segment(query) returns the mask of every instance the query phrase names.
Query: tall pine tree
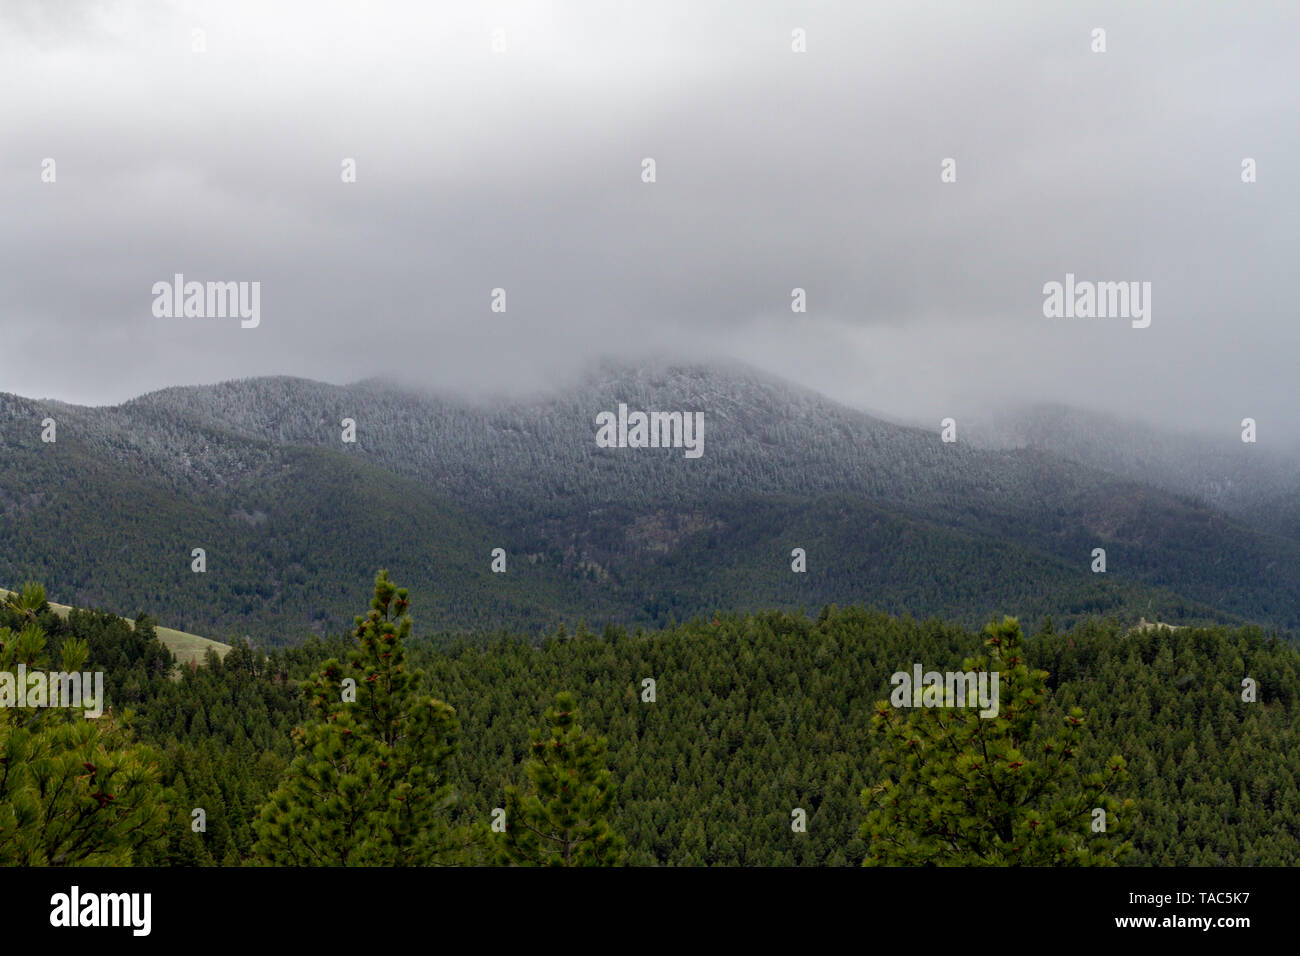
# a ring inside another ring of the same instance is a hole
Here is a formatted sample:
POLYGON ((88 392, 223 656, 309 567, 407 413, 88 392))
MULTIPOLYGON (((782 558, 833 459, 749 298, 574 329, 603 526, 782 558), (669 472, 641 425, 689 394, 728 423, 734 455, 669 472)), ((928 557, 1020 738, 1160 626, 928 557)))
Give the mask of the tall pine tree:
POLYGON ((531 787, 525 795, 515 786, 506 790, 506 827, 500 841, 501 862, 529 866, 614 866, 622 860, 623 843, 603 817, 612 804, 614 789, 609 770, 605 766, 605 740, 584 733, 577 722, 577 709, 572 693, 561 692, 546 713, 547 729, 532 732, 531 757, 525 768, 531 787))
POLYGON ((460 861, 469 838, 452 830, 445 816, 454 799, 447 778, 447 762, 457 748, 458 722, 453 707, 424 693, 422 672, 406 670, 404 643, 412 630, 407 589, 394 587, 385 571, 378 572, 369 614, 356 618, 357 645, 346 665, 328 659, 308 693, 317 719, 295 730, 297 753, 282 782, 263 807, 255 826, 258 839, 254 852, 265 863, 288 865, 435 865, 460 861))
POLYGON ((1125 760, 1112 755, 1102 771, 1082 775, 1077 767, 1085 716, 1079 707, 1059 717, 1060 737, 1045 734, 1040 717, 1048 701, 1047 672, 1026 667, 1021 629, 1013 617, 998 625, 989 624, 984 631, 989 656, 965 660, 963 670, 999 672, 999 711, 996 717, 982 718, 976 708, 915 708, 905 716, 885 701, 878 702, 872 724, 885 734, 884 767, 890 776, 862 794, 869 813, 861 834, 869 843, 865 865, 1114 865, 1130 848, 1119 840, 1133 802, 1119 803, 1112 791, 1126 779, 1125 760), (1097 829, 1103 813, 1105 830, 1097 829))

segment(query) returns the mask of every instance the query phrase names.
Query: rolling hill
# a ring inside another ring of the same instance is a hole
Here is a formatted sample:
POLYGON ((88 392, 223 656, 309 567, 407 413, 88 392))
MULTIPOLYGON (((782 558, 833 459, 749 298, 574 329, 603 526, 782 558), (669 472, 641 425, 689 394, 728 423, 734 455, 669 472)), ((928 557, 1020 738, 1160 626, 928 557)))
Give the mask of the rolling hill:
MULTIPOLYGON (((154 630, 160 642, 175 655, 178 664, 182 666, 193 664, 202 665, 210 648, 223 658, 230 649, 230 645, 193 634, 161 626, 155 626, 154 630)), ((68 605, 48 601, 50 608, 61 617, 66 619, 72 607, 68 605)), ((14 592, 0 588, 0 600, 14 592)), ((123 618, 128 624, 133 626, 135 622, 128 618, 123 618)))

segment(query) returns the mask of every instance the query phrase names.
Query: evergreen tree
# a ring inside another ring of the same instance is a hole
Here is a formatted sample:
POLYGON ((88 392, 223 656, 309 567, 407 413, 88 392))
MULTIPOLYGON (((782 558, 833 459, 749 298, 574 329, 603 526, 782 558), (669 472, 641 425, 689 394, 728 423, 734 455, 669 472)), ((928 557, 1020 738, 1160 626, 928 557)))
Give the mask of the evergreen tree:
POLYGON ((384 570, 378 573, 369 614, 355 619, 357 644, 346 666, 330 658, 307 692, 318 718, 295 731, 298 752, 279 788, 267 800, 256 824, 256 855, 266 863, 296 865, 428 865, 453 862, 467 842, 466 835, 453 833, 442 817, 453 802, 451 789, 445 780, 446 764, 457 747, 458 723, 454 708, 423 693, 423 672, 406 669, 404 644, 412 630, 407 589, 394 587, 384 570))
POLYGON ((33 622, 39 613, 48 609, 44 586, 29 581, 23 587, 22 592, 5 592, 5 598, 4 603, 7 608, 21 615, 26 622, 33 622))
POLYGON ((1118 755, 1109 758, 1104 772, 1080 775, 1077 764, 1085 721, 1082 709, 1073 707, 1061 720, 1061 739, 1045 736, 1039 718, 1047 702, 1047 672, 1026 667, 1021 631, 1015 619, 1006 617, 1001 625, 988 625, 984 632, 989 655, 964 661, 964 671, 996 671, 999 675, 999 710, 996 717, 982 718, 976 708, 914 708, 904 717, 886 701, 877 702, 873 724, 887 737, 882 762, 889 776, 873 788, 863 790, 863 801, 870 811, 861 832, 869 844, 866 865, 1112 865, 1130 849, 1116 838, 1125 826, 1132 801, 1119 804, 1112 792, 1126 777, 1126 762, 1118 755), (1093 832, 1094 813, 1099 808, 1105 813, 1105 830, 1093 832))
MULTIPOLYGON (((27 866, 91 865, 128 866, 136 853, 163 844, 168 818, 166 795, 159 781, 158 753, 134 742, 125 718, 105 714, 97 718, 86 718, 83 709, 16 707, 13 700, 0 707, 0 864, 27 866)), ((10 627, 0 627, 0 672, 16 684, 16 670, 21 663, 30 672, 46 669, 45 634, 33 618, 45 604, 43 590, 29 586, 10 606, 28 621, 16 634, 10 627)), ((81 672, 89 655, 86 643, 76 639, 64 641, 59 650, 64 673, 81 672)))
POLYGON ((524 796, 516 786, 506 790, 506 828, 499 845, 501 861, 519 865, 573 866, 613 866, 622 860, 623 841, 613 832, 603 815, 610 810, 614 793, 610 772, 605 766, 605 740, 585 734, 577 723, 577 710, 572 693, 561 692, 546 713, 547 730, 533 732, 530 759, 526 768, 532 791, 524 796))

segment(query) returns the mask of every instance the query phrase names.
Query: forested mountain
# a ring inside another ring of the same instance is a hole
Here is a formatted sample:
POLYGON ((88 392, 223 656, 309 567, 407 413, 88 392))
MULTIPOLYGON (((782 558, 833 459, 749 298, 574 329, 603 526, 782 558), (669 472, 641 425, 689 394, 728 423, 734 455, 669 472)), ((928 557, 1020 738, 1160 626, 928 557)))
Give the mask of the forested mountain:
MULTIPOLYGON (((977 447, 1004 449, 1033 449, 1173 492, 1189 495, 1232 515, 1248 517, 1277 532, 1279 516, 1299 517, 1293 501, 1300 495, 1300 436, 1276 433, 1267 421, 1256 423, 1255 443, 1241 441, 1243 415, 1224 417, 1214 438, 1202 434, 1182 433, 1061 405, 1039 404, 996 415, 965 430, 977 447)), ((1295 520, 1287 526, 1287 533, 1294 534, 1295 520)))
POLYGON ((530 398, 478 403, 369 381, 343 387, 290 378, 255 379, 159 391, 111 408, 86 408, 0 395, 0 581, 42 580, 56 600, 131 614, 146 608, 173 626, 226 640, 247 634, 257 645, 284 645, 333 630, 350 618, 345 586, 381 564, 408 583, 423 612, 447 630, 508 627, 536 632, 574 621, 657 624, 713 611, 865 603, 889 612, 978 624, 1005 610, 1035 621, 1053 613, 1060 624, 1097 612, 1182 622, 1254 621, 1293 629, 1300 621, 1300 540, 1191 496, 1142 483, 1112 462, 1068 460, 1065 449, 989 448, 882 421, 742 366, 601 365, 576 384, 530 398), (596 446, 596 415, 628 409, 704 413, 703 456, 689 459, 681 448, 604 448, 596 446), (206 573, 191 572, 192 549, 206 550, 206 573), (1106 549, 1106 573, 1091 571, 1093 548, 1106 549), (806 551, 807 573, 790 569, 795 547, 806 551), (494 548, 506 551, 506 573, 491 572, 494 548), (356 443, 342 442, 343 419, 355 420, 356 443), (58 425, 55 443, 40 440, 47 417, 58 425))
MULTIPOLYGON (((871 848, 863 830, 869 794, 884 772, 885 739, 871 727, 877 704, 890 696, 890 674, 913 666, 950 670, 981 650, 983 635, 947 624, 896 619, 860 608, 826 608, 814 618, 783 613, 729 614, 654 631, 556 631, 539 644, 517 634, 484 644, 416 632, 405 643, 417 688, 455 710, 458 749, 442 756, 446 805, 429 816, 469 832, 461 862, 494 861, 487 825, 511 787, 524 783, 532 730, 555 693, 574 689, 584 728, 608 740, 605 764, 615 791, 604 817, 626 847, 623 862, 640 865, 841 865, 862 863, 871 848), (806 833, 791 828, 795 808, 806 811, 806 833), (655 681, 653 700, 647 700, 645 680, 655 681)), ((1040 723, 1049 732, 1078 706, 1085 714, 1078 758, 1084 771, 1100 768, 1116 753, 1127 762, 1127 778, 1114 794, 1123 805, 1121 824, 1135 865, 1300 865, 1300 751, 1291 745, 1300 719, 1300 651, 1254 628, 1126 630, 1089 620, 1067 633, 1045 627, 1024 643, 1030 665, 1049 672, 1040 723), (1258 685, 1253 703, 1242 700, 1243 676, 1258 685)), ((337 636, 265 655, 241 646, 173 680, 169 658, 143 617, 134 628, 112 615, 75 611, 66 620, 46 611, 30 619, 47 631, 51 653, 79 640, 89 647, 91 666, 106 670, 109 702, 120 716, 129 707, 137 744, 123 759, 156 767, 153 824, 132 838, 135 864, 234 864, 259 860, 257 818, 275 817, 273 795, 294 757, 294 728, 312 720, 305 691, 359 644, 354 636, 337 636), (205 811, 206 831, 190 826, 194 809, 205 811)), ((4 710, 0 712, 0 755, 19 745, 4 710)), ((29 620, 16 610, 0 607, 0 628, 23 628, 29 620)), ((0 859, 11 859, 10 835, 0 814, 0 859)), ((358 860, 368 848, 353 840, 358 860)))

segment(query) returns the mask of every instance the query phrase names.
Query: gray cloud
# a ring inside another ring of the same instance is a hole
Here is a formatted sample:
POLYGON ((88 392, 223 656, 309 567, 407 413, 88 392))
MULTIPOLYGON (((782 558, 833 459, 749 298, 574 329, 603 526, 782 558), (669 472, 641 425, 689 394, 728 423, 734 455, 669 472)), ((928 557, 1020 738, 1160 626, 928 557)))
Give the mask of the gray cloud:
POLYGON ((1294 4, 990 4, 556 3, 547 4, 257 3, 124 3, 104 14, 96 4, 6 3, 0 16, 0 258, 0 334, 7 345, 0 390, 86 402, 115 402, 156 387, 280 372, 340 382, 381 374, 452 389, 532 388, 570 375, 595 355, 734 356, 857 405, 900 417, 978 416, 1004 401, 1053 400, 1202 429, 1232 428, 1247 414, 1294 434, 1300 427, 1293 380, 1300 341, 1288 280, 1295 269, 1298 14, 1294 4), (242 331, 236 321, 153 318, 151 286, 178 271, 190 278, 261 281, 262 326, 242 331), (1045 320, 1041 287, 1071 272, 1085 279, 1151 281, 1152 327, 1137 331, 1122 320, 1045 320), (790 313, 792 287, 808 289, 809 314, 790 313), (489 312, 490 289, 507 288, 508 313, 489 312), (957 159, 958 183, 939 183, 940 160, 957 159), (1240 183, 1240 161, 1258 160, 1259 183, 1240 183), (358 183, 340 183, 342 158, 357 158, 358 183), (807 29, 808 53, 790 53, 792 28, 807 29), (1091 28, 1107 29, 1108 52, 1089 51, 1091 28), (643 156, 656 158, 658 183, 639 181, 643 156), (41 158, 58 161, 57 184, 40 182, 41 158), (207 53, 191 52, 192 29, 205 30, 207 53), (494 28, 505 30, 507 54, 490 51, 494 28))

